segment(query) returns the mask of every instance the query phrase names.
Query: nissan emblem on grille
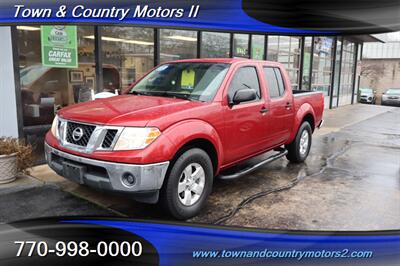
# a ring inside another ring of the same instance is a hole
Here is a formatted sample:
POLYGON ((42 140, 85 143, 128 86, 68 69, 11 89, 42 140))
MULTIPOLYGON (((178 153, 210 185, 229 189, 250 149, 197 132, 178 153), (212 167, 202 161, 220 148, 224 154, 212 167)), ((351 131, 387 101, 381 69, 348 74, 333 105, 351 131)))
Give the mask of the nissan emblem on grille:
POLYGON ((78 127, 77 128, 73 130, 72 135, 72 137, 74 141, 78 141, 82 138, 84 133, 82 128, 78 127))

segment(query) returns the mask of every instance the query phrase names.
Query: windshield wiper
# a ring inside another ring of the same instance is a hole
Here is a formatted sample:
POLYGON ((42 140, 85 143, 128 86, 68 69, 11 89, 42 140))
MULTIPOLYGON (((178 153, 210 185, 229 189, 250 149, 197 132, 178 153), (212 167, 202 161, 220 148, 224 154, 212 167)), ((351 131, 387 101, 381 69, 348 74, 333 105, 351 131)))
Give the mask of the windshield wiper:
POLYGON ((190 101, 194 101, 196 99, 191 98, 191 94, 187 93, 180 93, 164 91, 145 92, 143 91, 131 91, 130 94, 140 95, 151 96, 159 96, 164 97, 177 98, 190 101))
POLYGON ((130 92, 129 93, 129 94, 140 95, 150 96, 154 96, 154 95, 148 92, 138 91, 132 91, 130 92))
POLYGON ((188 94, 180 93, 176 93, 166 92, 166 93, 167 96, 171 96, 175 98, 183 99, 191 101, 194 100, 189 97, 192 95, 188 94))

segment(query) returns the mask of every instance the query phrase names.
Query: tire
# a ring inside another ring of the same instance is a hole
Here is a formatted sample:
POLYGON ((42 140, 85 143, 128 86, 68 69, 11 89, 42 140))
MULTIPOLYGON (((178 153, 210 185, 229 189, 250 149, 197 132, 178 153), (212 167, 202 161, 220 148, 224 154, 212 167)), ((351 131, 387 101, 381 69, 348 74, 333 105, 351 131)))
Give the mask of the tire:
POLYGON ((308 155, 311 147, 312 141, 312 130, 310 124, 306 121, 301 124, 294 140, 289 144, 285 146, 288 151, 288 153, 286 157, 289 161, 295 163, 299 163, 304 162, 308 155), (303 144, 306 142, 307 140, 307 144, 303 144), (306 145, 306 147, 303 146, 306 145), (303 141, 302 139, 303 136, 303 141))
POLYGON ((212 190, 213 178, 213 168, 211 160, 207 153, 201 149, 197 148, 193 148, 186 151, 178 157, 171 167, 168 175, 161 190, 160 201, 165 211, 175 218, 181 220, 190 218, 198 214, 205 205, 208 197, 212 190), (202 177, 202 173, 204 173, 204 177, 202 177), (195 175, 196 170, 198 174, 195 175))

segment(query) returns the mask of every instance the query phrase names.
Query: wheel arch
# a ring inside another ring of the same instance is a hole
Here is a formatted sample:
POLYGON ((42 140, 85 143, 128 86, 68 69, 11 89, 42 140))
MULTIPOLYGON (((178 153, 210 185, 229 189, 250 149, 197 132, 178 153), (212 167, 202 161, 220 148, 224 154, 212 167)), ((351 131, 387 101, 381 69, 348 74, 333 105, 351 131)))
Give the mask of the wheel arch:
POLYGON ((293 141, 302 123, 305 121, 309 122, 313 133, 315 129, 315 122, 316 120, 315 113, 312 106, 308 103, 304 103, 304 104, 300 106, 295 115, 293 126, 293 130, 286 144, 288 144, 293 141))
POLYGON ((186 120, 188 121, 183 121, 166 130, 166 135, 173 144, 173 148, 171 156, 170 165, 174 163, 177 158, 186 151, 191 148, 199 148, 205 151, 210 158, 213 166, 213 172, 214 176, 218 174, 222 158, 222 144, 217 131, 210 124, 200 120, 186 120))

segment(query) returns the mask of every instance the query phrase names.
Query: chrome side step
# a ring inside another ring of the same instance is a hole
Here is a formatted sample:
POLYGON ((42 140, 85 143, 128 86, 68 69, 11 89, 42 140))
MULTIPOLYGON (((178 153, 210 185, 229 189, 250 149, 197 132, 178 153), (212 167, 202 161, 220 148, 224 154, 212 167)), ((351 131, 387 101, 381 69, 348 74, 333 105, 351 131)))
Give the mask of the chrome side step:
POLYGON ((247 174, 256 170, 260 167, 266 164, 274 161, 286 155, 288 152, 287 150, 283 148, 275 149, 275 151, 278 151, 278 153, 274 154, 267 158, 262 161, 255 164, 240 171, 236 172, 232 174, 226 174, 228 175, 220 174, 218 177, 219 179, 224 180, 230 180, 235 179, 247 174))

